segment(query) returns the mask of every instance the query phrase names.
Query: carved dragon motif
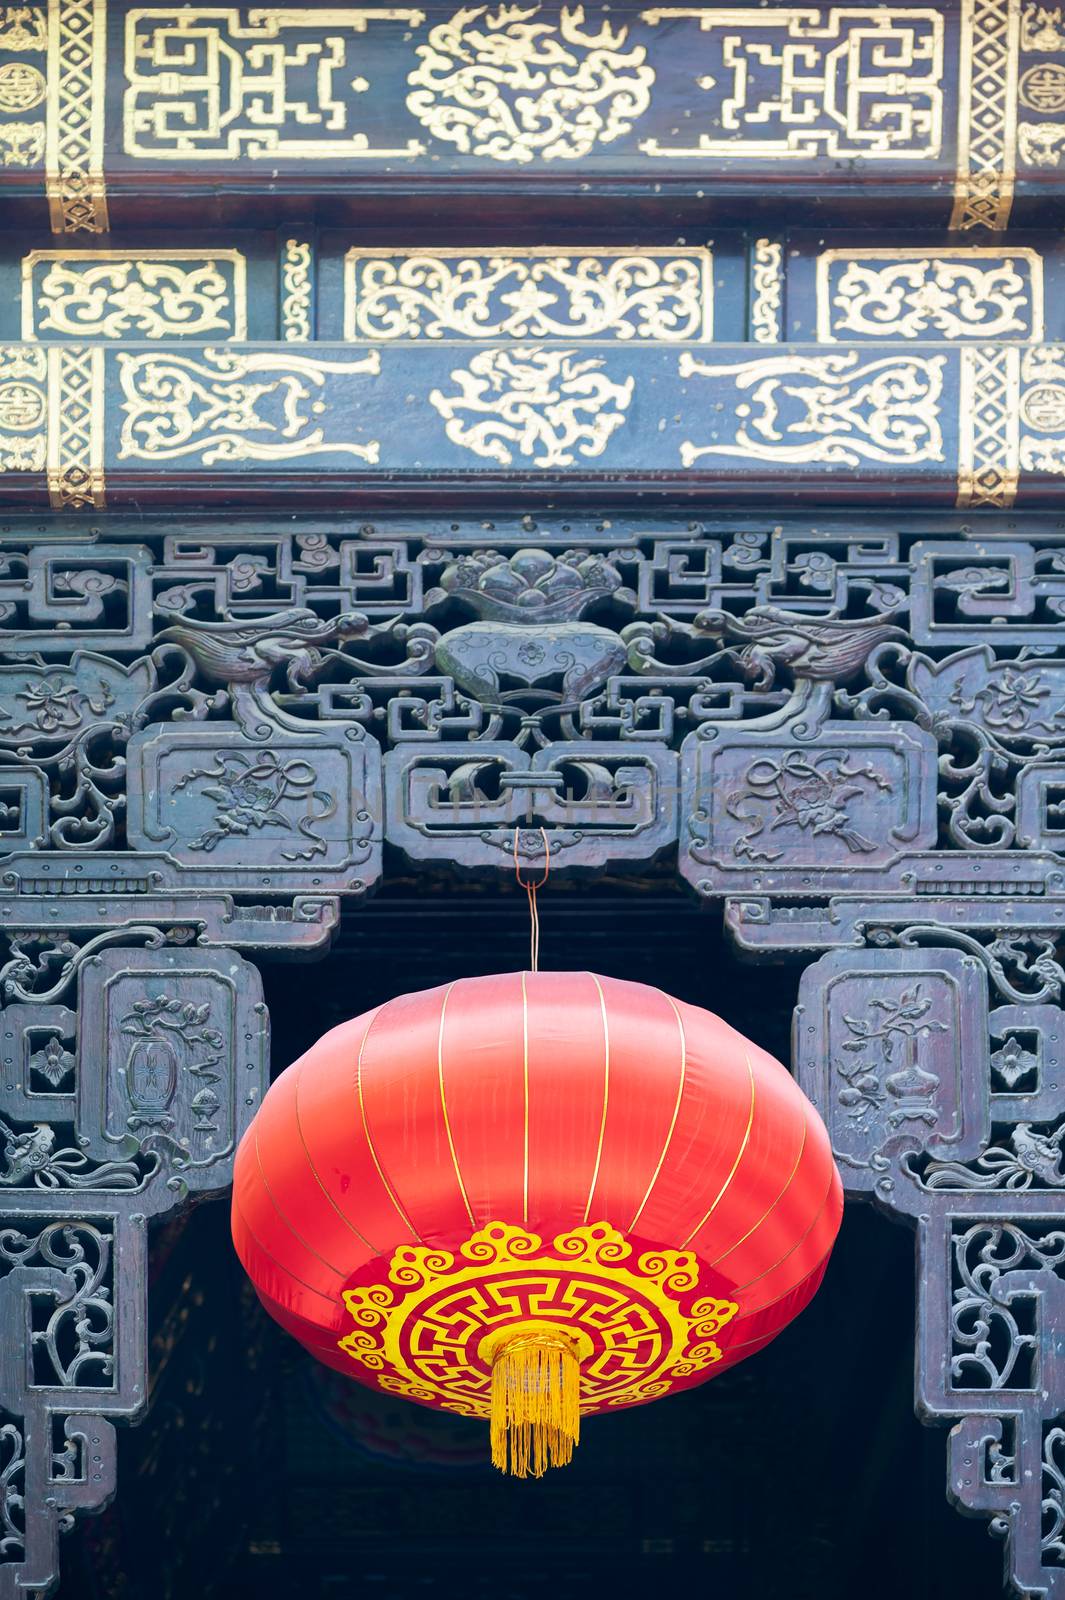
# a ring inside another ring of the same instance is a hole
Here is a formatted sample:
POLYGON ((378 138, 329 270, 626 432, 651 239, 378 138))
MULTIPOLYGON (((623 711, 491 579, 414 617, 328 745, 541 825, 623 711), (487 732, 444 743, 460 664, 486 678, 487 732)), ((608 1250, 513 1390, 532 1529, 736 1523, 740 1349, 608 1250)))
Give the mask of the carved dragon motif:
POLYGON ((754 688, 768 690, 775 685, 780 668, 788 668, 796 680, 841 685, 851 682, 860 673, 872 651, 885 640, 908 638, 904 630, 885 621, 884 615, 869 618, 809 617, 770 605, 752 607, 740 617, 715 607, 702 611, 694 618, 694 632, 723 639, 727 651, 754 688))
POLYGON ((384 672, 395 675, 424 670, 438 633, 425 625, 397 626, 396 620, 373 626, 365 614, 351 610, 326 619, 308 608, 292 608, 269 618, 219 622, 182 617, 157 635, 157 643, 178 645, 188 653, 204 679, 230 696, 234 716, 248 736, 262 739, 279 730, 313 733, 316 724, 286 714, 270 694, 271 680, 282 667, 288 691, 296 695, 311 686, 330 660, 339 659, 366 675, 384 672), (339 647, 355 639, 365 640, 387 634, 408 644, 406 661, 382 667, 344 655, 339 647))

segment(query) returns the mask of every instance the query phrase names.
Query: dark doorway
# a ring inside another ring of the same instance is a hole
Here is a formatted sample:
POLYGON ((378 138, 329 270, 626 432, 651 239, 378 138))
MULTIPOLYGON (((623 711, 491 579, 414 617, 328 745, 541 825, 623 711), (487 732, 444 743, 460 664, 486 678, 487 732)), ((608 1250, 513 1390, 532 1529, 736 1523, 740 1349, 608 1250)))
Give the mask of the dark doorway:
MULTIPOLYGON (((317 1367, 257 1309, 228 1243, 227 1207, 211 1203, 158 1235, 152 1259, 153 1407, 143 1426, 122 1436, 117 1502, 65 1540, 61 1600, 436 1600, 562 1600, 673 1594, 748 1600, 919 1600, 964 1592, 970 1600, 1001 1596, 1000 1557, 982 1522, 963 1519, 945 1501, 945 1431, 923 1429, 912 1416, 913 1247, 909 1233, 865 1207, 851 1206, 824 1286, 810 1309, 757 1359, 692 1392, 588 1425, 573 1466, 538 1483, 504 1480, 489 1467, 484 1427, 382 1398, 317 1367)), ((349 917, 325 961, 265 968, 277 1072, 329 1027, 392 994, 469 974, 519 968, 528 961, 528 918, 521 894, 420 882, 397 885, 349 917)), ((637 888, 599 880, 594 886, 551 885, 541 898, 543 967, 580 967, 648 982, 721 1014, 786 1061, 798 967, 740 962, 722 935, 718 913, 652 882, 637 888)))

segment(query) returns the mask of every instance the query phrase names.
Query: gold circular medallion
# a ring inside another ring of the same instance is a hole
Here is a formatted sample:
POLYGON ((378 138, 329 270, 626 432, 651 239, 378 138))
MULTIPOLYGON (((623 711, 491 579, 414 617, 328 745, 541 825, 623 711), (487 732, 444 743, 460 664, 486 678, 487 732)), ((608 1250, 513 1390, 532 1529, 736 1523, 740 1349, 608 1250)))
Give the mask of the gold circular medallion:
POLYGON ((1020 79, 1019 92, 1022 103, 1029 108, 1042 113, 1058 112, 1065 108, 1065 65, 1055 62, 1047 62, 1031 67, 1020 79))
POLYGON ((1021 401, 1021 416, 1026 425, 1039 431, 1050 432, 1065 429, 1065 386, 1049 383, 1040 385, 1028 392, 1021 401))
POLYGON ((44 421, 45 403, 43 394, 32 385, 16 381, 0 384, 0 427, 14 431, 26 431, 38 427, 44 421))
POLYGON ((0 67, 0 110, 7 112, 24 112, 42 104, 46 95, 46 81, 40 69, 26 63, 11 62, 0 67))

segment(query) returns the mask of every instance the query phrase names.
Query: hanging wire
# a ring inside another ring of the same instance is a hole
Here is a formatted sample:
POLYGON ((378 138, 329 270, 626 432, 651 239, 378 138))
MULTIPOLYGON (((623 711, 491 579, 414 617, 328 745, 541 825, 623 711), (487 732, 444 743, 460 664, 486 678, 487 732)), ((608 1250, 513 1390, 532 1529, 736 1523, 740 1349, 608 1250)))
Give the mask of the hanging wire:
POLYGON ((541 827, 540 831, 543 842, 545 861, 542 877, 536 881, 530 882, 523 879, 521 865, 519 858, 519 830, 515 828, 513 848, 516 880, 527 894, 530 919, 530 970, 535 973, 539 970, 540 927, 536 892, 547 884, 550 870, 550 847, 545 829, 541 827))

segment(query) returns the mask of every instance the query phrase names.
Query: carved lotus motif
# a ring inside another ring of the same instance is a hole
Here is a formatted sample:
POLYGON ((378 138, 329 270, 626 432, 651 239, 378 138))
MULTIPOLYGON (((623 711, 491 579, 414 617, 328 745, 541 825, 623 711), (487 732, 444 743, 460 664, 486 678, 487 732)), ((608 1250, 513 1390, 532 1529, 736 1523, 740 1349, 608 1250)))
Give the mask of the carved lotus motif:
POLYGON ((446 568, 439 583, 442 592, 463 600, 481 618, 544 622, 577 618, 592 602, 608 595, 631 599, 616 568, 603 557, 583 551, 568 551, 557 557, 538 549, 521 549, 508 558, 494 549, 463 555, 446 568))

